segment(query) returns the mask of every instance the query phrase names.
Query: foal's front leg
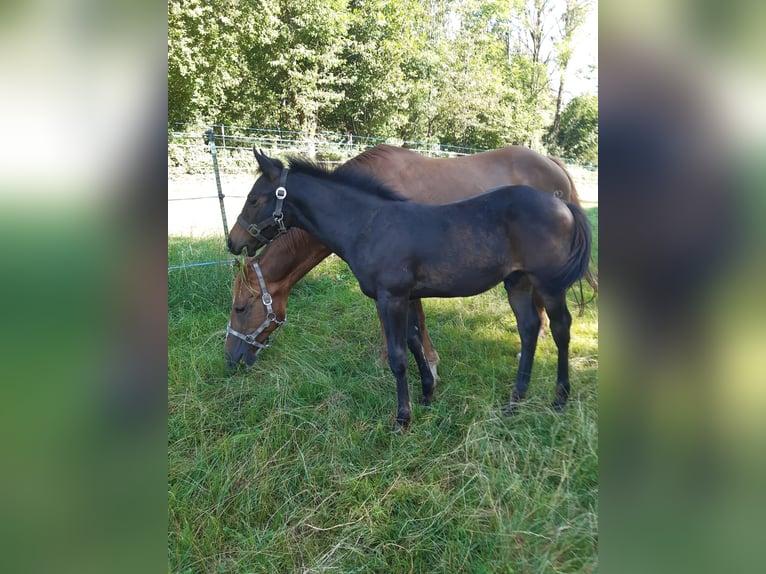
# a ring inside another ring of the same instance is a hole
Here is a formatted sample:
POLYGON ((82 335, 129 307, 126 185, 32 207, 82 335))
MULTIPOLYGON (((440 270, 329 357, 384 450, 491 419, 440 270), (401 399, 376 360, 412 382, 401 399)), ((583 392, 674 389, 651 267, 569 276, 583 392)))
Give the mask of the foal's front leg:
MULTIPOLYGON (((440 359, 438 352, 434 347, 426 327, 425 318, 421 299, 411 301, 408 316, 408 346, 412 339, 411 334, 414 326, 424 355, 434 380, 439 379, 437 369, 440 359)), ((380 363, 382 366, 388 359, 388 352, 385 331, 382 318, 378 311, 383 336, 380 363)), ((417 351, 412 352, 417 356, 417 351)))
POLYGON ((395 428, 396 432, 405 433, 412 420, 412 412, 406 375, 407 365, 406 343, 407 333, 408 297, 395 297, 386 292, 378 294, 376 301, 379 316, 382 320, 387 344, 389 365, 396 381, 398 405, 395 428))

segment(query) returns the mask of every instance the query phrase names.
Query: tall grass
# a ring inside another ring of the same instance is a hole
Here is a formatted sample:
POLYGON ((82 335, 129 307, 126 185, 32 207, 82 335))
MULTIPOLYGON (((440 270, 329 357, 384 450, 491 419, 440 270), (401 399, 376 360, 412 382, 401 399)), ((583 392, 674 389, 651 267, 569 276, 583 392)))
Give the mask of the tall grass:
MULTIPOLYGON (((597 570, 597 307, 591 302, 583 317, 574 317, 571 350, 572 397, 564 413, 556 414, 547 408, 554 395, 557 350, 550 336, 539 343, 527 402, 515 417, 503 417, 500 408, 509 398, 519 350, 518 332, 501 286, 475 298, 425 301, 428 327, 442 360, 434 404, 428 409, 414 405, 414 422, 405 437, 392 434, 397 394, 388 368, 378 364, 381 335, 373 303, 363 296, 346 265, 332 255, 296 286, 288 307, 288 321, 274 346, 262 354, 253 369, 224 374, 223 339, 231 301, 231 270, 228 265, 169 271, 169 570, 175 572, 588 572, 597 570)), ((221 240, 169 240, 170 263, 226 257, 221 240)), ((411 396, 419 397, 417 370, 410 360, 411 396)))

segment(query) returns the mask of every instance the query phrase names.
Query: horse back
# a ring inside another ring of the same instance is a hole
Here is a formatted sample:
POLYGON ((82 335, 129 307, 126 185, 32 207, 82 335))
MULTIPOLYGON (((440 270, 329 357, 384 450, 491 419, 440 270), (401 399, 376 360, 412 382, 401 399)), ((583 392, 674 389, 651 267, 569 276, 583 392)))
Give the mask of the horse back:
POLYGON ((572 185, 567 173, 552 160, 528 148, 520 146, 511 146, 470 155, 447 159, 426 157, 407 149, 388 145, 380 145, 369 149, 345 163, 343 169, 361 169, 372 174, 391 188, 413 201, 429 204, 444 204, 467 198, 493 188, 510 185, 526 185, 550 194, 560 192, 561 198, 568 201, 572 194, 572 185))

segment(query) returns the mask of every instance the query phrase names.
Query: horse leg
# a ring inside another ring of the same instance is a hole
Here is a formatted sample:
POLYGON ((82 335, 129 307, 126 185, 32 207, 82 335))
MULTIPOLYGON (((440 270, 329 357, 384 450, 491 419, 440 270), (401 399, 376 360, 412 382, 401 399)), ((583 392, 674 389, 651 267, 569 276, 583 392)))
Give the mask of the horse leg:
POLYGON ((407 343, 410 350, 415 358, 419 371, 421 379, 423 396, 421 403, 426 406, 430 405, 433 395, 435 387, 435 378, 431 366, 426 358, 422 334, 420 317, 418 313, 418 308, 420 305, 420 300, 410 301, 408 315, 408 324, 407 343))
POLYGON ((405 433, 412 420, 412 412, 406 375, 407 363, 407 356, 406 352, 408 301, 406 297, 393 297, 386 293, 377 295, 376 305, 385 331, 388 354, 388 362, 396 382, 398 408, 394 432, 405 433))
MULTIPOLYGON (((413 301, 419 324, 420 333, 422 340, 423 351, 430 367, 434 380, 438 380, 437 367, 440 361, 439 355, 433 345, 426 327, 425 318, 421 299, 413 301)), ((410 314, 414 311, 411 305, 410 314)))
POLYGON ((556 388, 556 397, 551 407, 558 412, 562 411, 570 394, 569 367, 568 357, 569 353, 570 331, 572 319, 566 304, 566 294, 563 292, 555 296, 548 296, 544 297, 546 311, 550 319, 550 329, 558 351, 557 379, 556 388))
POLYGON ((541 324, 538 336, 542 338, 546 336, 546 330, 549 326, 549 320, 547 315, 545 311, 543 299, 541 295, 535 290, 533 292, 534 299, 534 303, 541 321, 541 324))
POLYGON ((383 318, 380 313, 380 308, 377 309, 382 336, 382 343, 381 354, 379 358, 379 365, 381 366, 385 365, 388 361, 388 348, 387 344, 385 327, 384 325, 383 318))
POLYGON ((510 402, 504 410, 505 414, 513 414, 521 401, 525 397, 531 375, 531 371, 540 328, 540 316, 535 306, 532 286, 526 275, 516 272, 505 279, 504 285, 508 295, 508 300, 516 318, 517 326, 521 340, 521 352, 515 385, 510 402))

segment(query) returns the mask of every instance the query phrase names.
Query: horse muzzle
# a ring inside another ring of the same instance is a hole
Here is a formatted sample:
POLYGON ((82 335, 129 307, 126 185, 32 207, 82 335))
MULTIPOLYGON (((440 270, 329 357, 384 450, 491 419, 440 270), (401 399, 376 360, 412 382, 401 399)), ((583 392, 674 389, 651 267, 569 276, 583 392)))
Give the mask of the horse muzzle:
POLYGON ((259 349, 235 337, 229 336, 227 338, 225 354, 226 366, 226 371, 230 374, 238 367, 240 363, 244 363, 247 368, 252 367, 255 363, 258 357, 259 349))
POLYGON ((248 256, 251 257, 255 255, 257 250, 261 246, 260 244, 256 246, 251 245, 252 241, 250 240, 250 236, 245 233, 241 233, 245 238, 244 240, 238 239, 233 239, 232 235, 235 231, 233 228, 227 240, 227 247, 230 253, 236 256, 242 255, 243 249, 248 256))

